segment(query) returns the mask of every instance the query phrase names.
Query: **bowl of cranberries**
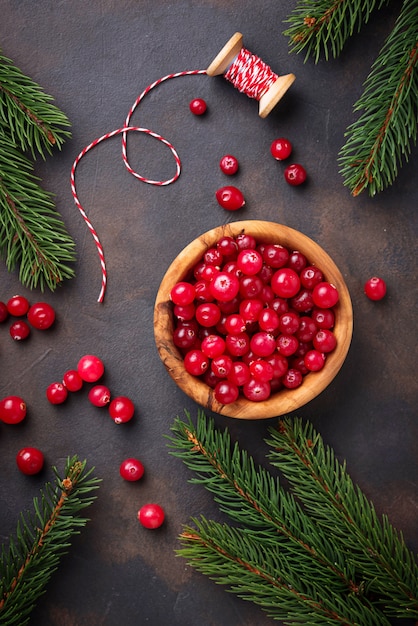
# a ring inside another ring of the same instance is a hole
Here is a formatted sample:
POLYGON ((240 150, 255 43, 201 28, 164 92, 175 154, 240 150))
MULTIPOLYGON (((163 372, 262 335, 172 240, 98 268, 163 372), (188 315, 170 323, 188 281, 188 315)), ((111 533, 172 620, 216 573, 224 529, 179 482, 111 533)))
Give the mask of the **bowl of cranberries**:
POLYGON ((154 313, 154 329, 156 345, 161 359, 171 377, 183 391, 200 405, 214 412, 235 418, 258 419, 280 416, 295 410, 309 402, 326 388, 338 373, 346 357, 352 337, 353 317, 350 295, 341 273, 332 259, 317 243, 299 231, 273 222, 252 220, 229 223, 206 232, 186 246, 174 260, 164 276, 157 294, 154 313))

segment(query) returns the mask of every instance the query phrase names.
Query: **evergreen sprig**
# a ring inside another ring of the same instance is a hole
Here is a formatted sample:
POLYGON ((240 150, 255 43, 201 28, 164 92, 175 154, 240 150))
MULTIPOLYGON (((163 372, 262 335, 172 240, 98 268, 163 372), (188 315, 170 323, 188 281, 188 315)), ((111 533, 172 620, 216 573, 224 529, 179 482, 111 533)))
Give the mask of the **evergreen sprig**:
POLYGON ((384 4, 388 4, 389 0, 300 0, 284 22, 290 25, 283 33, 289 38, 290 51, 298 53, 305 52, 305 60, 312 57, 316 63, 322 58, 328 60, 330 56, 335 58, 339 56, 350 36, 360 31, 362 26, 368 22, 373 11, 381 8, 384 4))
POLYGON ((300 419, 283 419, 278 430, 271 430, 269 443, 274 447, 271 458, 276 466, 283 467, 291 489, 284 488, 277 477, 261 467, 257 467, 251 457, 232 442, 227 430, 222 432, 200 411, 195 427, 188 413, 186 421, 176 418, 169 441, 172 454, 180 458, 196 475, 189 482, 202 484, 212 493, 221 511, 232 520, 233 525, 199 518, 192 518, 193 525, 186 526, 180 536, 182 547, 177 551, 195 568, 238 595, 259 605, 272 617, 286 623, 311 625, 338 624, 357 626, 387 626, 391 616, 418 617, 417 582, 418 567, 402 538, 385 518, 379 520, 372 506, 358 488, 354 487, 344 465, 337 462, 333 453, 308 423, 306 427, 300 419), (304 472, 313 474, 309 484, 318 481, 325 495, 330 489, 328 508, 336 509, 331 517, 323 497, 315 500, 316 491, 303 486, 304 472), (356 523, 351 523, 351 517, 341 520, 342 501, 350 504, 349 511, 357 511, 356 523))
POLYGON ((61 557, 69 549, 71 537, 78 533, 89 519, 79 514, 96 499, 91 492, 99 487, 99 479, 92 476, 93 469, 86 469, 86 463, 75 456, 67 459, 63 479, 54 467, 55 484, 47 482, 39 497, 33 500, 33 513, 21 513, 17 526, 16 536, 10 538, 8 545, 3 545, 0 554, 0 623, 4 626, 25 626, 36 603, 59 564, 61 557))
POLYGON ((60 215, 56 210, 52 194, 42 189, 39 178, 34 175, 32 159, 38 154, 45 158, 46 152, 51 154, 54 147, 60 149, 64 141, 71 134, 67 129, 70 125, 68 117, 52 103, 52 97, 45 93, 38 84, 21 72, 9 59, 0 55, 0 254, 4 259, 9 272, 19 266, 19 278, 23 285, 33 289, 38 287, 43 291, 46 285, 52 292, 63 280, 74 277, 74 270, 70 265, 75 259, 75 244, 68 232, 60 215))
MULTIPOLYGON (((408 158, 417 139, 418 97, 418 77, 417 72, 418 50, 418 0, 404 0, 394 27, 377 56, 364 85, 363 94, 353 106, 353 112, 362 114, 347 128, 345 145, 339 150, 338 160, 344 183, 355 197, 366 189, 371 197, 390 186, 396 178, 400 167, 408 158)), ((305 61, 311 57, 316 63, 322 58, 328 60, 330 56, 338 57, 350 37, 369 21, 372 12, 388 3, 383 0, 299 0, 295 8, 284 23, 290 24, 284 32, 289 38, 290 51, 298 53, 305 52, 305 61)))
POLYGON ((373 65, 370 73, 364 84, 364 92, 354 106, 354 112, 362 112, 359 118, 349 126, 345 135, 347 139, 339 154, 339 160, 345 183, 355 197, 367 188, 371 196, 393 183, 403 162, 408 160, 412 144, 416 144, 418 111, 418 1, 405 0, 400 14, 393 29, 373 65))
POLYGON ((0 128, 5 135, 10 135, 12 142, 24 152, 30 150, 34 159, 38 153, 45 158, 45 152, 51 153, 54 146, 60 149, 66 138, 71 137, 69 119, 59 108, 54 105, 52 96, 44 92, 40 86, 13 64, 12 60, 0 54, 0 128))

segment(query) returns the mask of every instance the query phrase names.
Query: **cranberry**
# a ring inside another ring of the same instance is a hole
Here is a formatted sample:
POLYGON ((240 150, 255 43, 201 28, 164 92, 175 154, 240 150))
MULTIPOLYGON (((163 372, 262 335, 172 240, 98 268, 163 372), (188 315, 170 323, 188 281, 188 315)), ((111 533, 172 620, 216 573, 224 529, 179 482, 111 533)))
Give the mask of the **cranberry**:
POLYGON ((243 274, 248 276, 252 276, 259 273, 263 265, 263 258, 257 250, 251 249, 241 250, 238 255, 237 260, 237 267, 243 274))
POLYGON ((272 380, 274 376, 274 370, 273 365, 263 359, 259 359, 252 362, 249 367, 250 373, 253 378, 262 382, 268 382, 272 380))
POLYGON ((30 328, 28 324, 23 320, 17 320, 12 323, 9 329, 10 334, 13 340, 19 341, 27 339, 30 335, 30 328))
POLYGON ((214 395, 217 401, 221 404, 229 404, 234 402, 238 399, 239 395, 239 389, 236 384, 229 380, 221 380, 216 384, 214 391, 214 395))
POLYGON ((280 319, 279 321, 279 316, 275 310, 271 308, 263 308, 258 318, 258 323, 261 329, 265 331, 270 333, 274 333, 279 327, 280 319))
POLYGON ((302 384, 303 378, 302 373, 298 370, 294 368, 289 368, 285 374, 282 379, 282 385, 289 389, 294 389, 298 387, 302 384))
POLYGON ((277 269, 285 266, 289 258, 289 254, 288 250, 284 247, 278 244, 269 244, 264 246, 262 254, 264 261, 271 267, 277 269))
POLYGON ((26 417, 27 409, 25 401, 21 397, 17 396, 8 396, 0 400, 0 420, 5 423, 10 424, 15 424, 19 423, 26 417))
POLYGON ((292 298, 297 294, 300 288, 300 280, 298 274, 290 268, 285 267, 276 271, 272 278, 271 285, 274 292, 277 296, 285 298, 292 298))
POLYGON ((313 300, 315 305, 320 308, 331 308, 336 305, 339 299, 338 289, 332 284, 328 282, 320 282, 313 288, 312 295, 313 300))
POLYGON ((288 265, 290 267, 300 274, 303 269, 307 266, 307 260, 305 256, 301 252, 297 251, 293 251, 289 256, 288 265))
POLYGON ((316 324, 318 328, 329 329, 333 328, 335 320, 335 316, 332 309, 326 309, 314 308, 311 313, 311 317, 316 324))
POLYGON ((278 138, 272 142, 270 147, 270 151, 273 157, 277 160, 283 160, 287 159, 290 155, 292 151, 292 145, 290 141, 285 138, 278 138))
POLYGON ((237 187, 233 186, 224 186, 226 187, 219 188, 216 192, 216 198, 220 206, 225 209, 231 211, 235 211, 241 208, 245 205, 245 201, 244 197, 242 193, 237 187))
POLYGON ((239 361, 234 361, 231 370, 228 375, 228 379, 233 383, 239 387, 243 386, 244 384, 248 382, 251 376, 249 366, 243 362, 239 361))
POLYGON ((239 291, 240 283, 237 277, 233 274, 226 272, 219 272, 210 284, 210 291, 213 297, 221 301, 229 301, 236 297, 239 291))
POLYGON ((196 328, 184 324, 180 324, 174 331, 173 336, 173 341, 175 345, 179 348, 184 349, 189 349, 193 347, 196 343, 198 336, 196 328))
POLYGON ((387 290, 385 281, 382 278, 374 276, 367 280, 364 286, 364 290, 365 294, 370 300, 377 301, 382 299, 385 295, 387 290))
POLYGON ((145 470, 143 464, 138 460, 134 458, 126 458, 121 464, 119 470, 121 477, 125 480, 132 482, 136 481, 142 478, 145 470))
POLYGON ((277 348, 278 352, 286 357, 293 355, 297 350, 299 346, 299 340, 292 334, 282 334, 277 338, 276 343, 277 348))
POLYGON ((325 359, 326 359, 325 355, 317 350, 314 349, 307 352, 304 357, 304 363, 306 367, 309 371, 318 371, 322 369, 325 363, 325 359))
POLYGON ((255 378, 251 378, 248 383, 243 386, 243 393, 245 397, 249 400, 256 402, 261 402, 266 400, 270 397, 271 391, 270 383, 267 381, 260 381, 255 378))
POLYGON ((238 357, 243 356, 249 351, 250 343, 250 338, 248 334, 244 332, 239 333, 226 335, 226 347, 229 353, 233 356, 238 357))
POLYGON ((41 330, 47 329, 51 327, 55 320, 55 312, 51 305, 45 302, 39 302, 32 305, 29 309, 27 313, 27 318, 30 324, 35 328, 41 330))
POLYGON ((265 357, 271 355, 275 351, 276 347, 276 340, 272 334, 264 331, 256 332, 251 338, 250 343, 250 350, 254 352, 257 356, 261 357, 265 357))
POLYGON ((68 390, 68 391, 73 392, 79 391, 83 385, 83 380, 79 374, 77 370, 72 370, 72 369, 65 372, 63 376, 63 383, 68 390))
POLYGON ((110 416, 116 424, 126 423, 131 420, 134 414, 135 409, 134 404, 131 399, 125 396, 119 396, 110 401, 109 408, 108 408, 110 416))
POLYGON ((61 404, 65 402, 68 396, 68 391, 66 387, 63 383, 59 382, 53 382, 47 387, 46 394, 48 401, 52 404, 56 405, 61 404))
POLYGON ((233 237, 227 236, 223 236, 217 243, 217 247, 224 257, 229 257, 234 256, 238 250, 238 246, 236 242, 233 237))
POLYGON ((247 298, 242 300, 239 307, 239 313, 246 323, 250 322, 257 321, 260 314, 264 307, 262 301, 257 298, 247 298))
POLYGON ((6 321, 9 315, 8 308, 7 310, 7 306, 4 302, 0 301, 0 323, 2 323, 6 321))
POLYGON ((209 359, 201 350, 195 349, 187 352, 184 358, 184 365, 187 372, 195 376, 199 376, 203 374, 208 368, 209 364, 209 359))
POLYGON ((105 406, 109 404, 111 398, 111 394, 109 388, 104 385, 95 385, 89 390, 88 397, 89 401, 96 407, 101 407, 105 406))
POLYGON ((79 361, 77 367, 78 374, 79 374, 83 381, 91 383, 99 380, 102 376, 104 372, 104 365, 101 359, 94 355, 84 355, 79 361))
POLYGON ((313 344, 314 348, 320 352, 324 353, 328 353, 334 350, 337 342, 334 334, 330 330, 326 329, 320 329, 313 338, 313 344))
POLYGON ((39 449, 32 447, 26 447, 21 449, 18 453, 16 457, 16 462, 18 467, 20 471, 26 475, 34 475, 38 473, 42 470, 44 463, 44 457, 43 453, 39 449))
POLYGON ((302 165, 298 164, 292 164, 286 168, 284 173, 285 179, 287 183, 293 186, 298 186, 304 183, 307 177, 306 171, 302 165))
POLYGON ((194 300, 195 296, 195 291, 194 287, 190 283, 183 281, 177 283, 171 290, 170 296, 173 303, 182 306, 191 304, 194 300))
POLYGON ((211 364, 211 369, 216 376, 221 379, 227 378, 232 369, 233 362, 231 357, 225 354, 223 354, 213 358, 211 364))
POLYGON ((196 309, 196 319, 201 326, 208 327, 216 326, 219 321, 221 317, 221 313, 220 309, 218 305, 212 302, 206 302, 198 305, 196 309))
POLYGON ((207 105, 204 99, 200 98, 194 98, 189 104, 189 108, 192 113, 197 116, 203 115, 206 111, 207 109, 207 105))
POLYGON ((243 233, 236 236, 235 240, 237 244, 239 250, 248 249, 255 249, 257 246, 257 242, 254 236, 253 236, 249 234, 243 233))
POLYGON ((201 344, 201 351, 209 358, 214 358, 221 355, 225 350, 225 340, 219 335, 211 334, 204 338, 201 344))
POLYGON ((308 289, 312 289, 317 284, 323 281, 323 275, 322 271, 318 268, 314 266, 306 266, 300 273, 300 279, 302 286, 308 289))
POLYGON ((16 317, 20 317, 26 315, 29 309, 29 302, 25 296, 15 295, 6 302, 7 309, 9 314, 16 317))
POLYGON ((219 164, 220 168, 224 174, 229 175, 235 175, 239 168, 239 164, 237 159, 233 155, 227 154, 222 157, 219 164))
POLYGON ((142 526, 148 529, 155 529, 160 527, 163 523, 165 518, 165 514, 163 508, 159 505, 154 503, 150 503, 142 506, 138 513, 138 519, 142 526))

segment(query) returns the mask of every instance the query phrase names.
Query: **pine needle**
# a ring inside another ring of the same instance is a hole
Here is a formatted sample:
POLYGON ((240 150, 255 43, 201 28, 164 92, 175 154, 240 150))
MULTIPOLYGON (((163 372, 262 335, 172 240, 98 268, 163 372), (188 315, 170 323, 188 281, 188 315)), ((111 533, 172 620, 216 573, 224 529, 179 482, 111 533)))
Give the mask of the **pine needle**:
POLYGON ((8 546, 3 545, 0 554, 0 623, 4 626, 24 626, 29 623, 30 614, 63 556, 71 545, 71 539, 89 520, 85 517, 79 515, 82 510, 91 505, 95 498, 90 493, 97 488, 100 481, 92 476, 92 469, 86 470, 86 461, 82 462, 75 456, 67 459, 64 476, 60 478, 55 467, 54 472, 56 477, 55 486, 48 482, 38 498, 33 499, 33 513, 21 514, 18 521, 16 535, 10 538, 8 546))

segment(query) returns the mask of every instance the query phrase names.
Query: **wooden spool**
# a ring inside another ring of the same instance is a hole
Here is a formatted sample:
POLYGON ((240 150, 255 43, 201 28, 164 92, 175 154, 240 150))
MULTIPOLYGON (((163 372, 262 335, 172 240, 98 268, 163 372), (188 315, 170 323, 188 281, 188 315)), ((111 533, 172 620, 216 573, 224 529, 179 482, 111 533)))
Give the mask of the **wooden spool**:
MULTIPOLYGON (((205 72, 210 76, 223 75, 239 53, 243 46, 243 34, 236 32, 218 54, 209 66, 205 72)), ((289 88, 296 78, 294 74, 290 73, 279 77, 274 83, 261 97, 259 101, 259 116, 265 118, 277 104, 289 88)))

